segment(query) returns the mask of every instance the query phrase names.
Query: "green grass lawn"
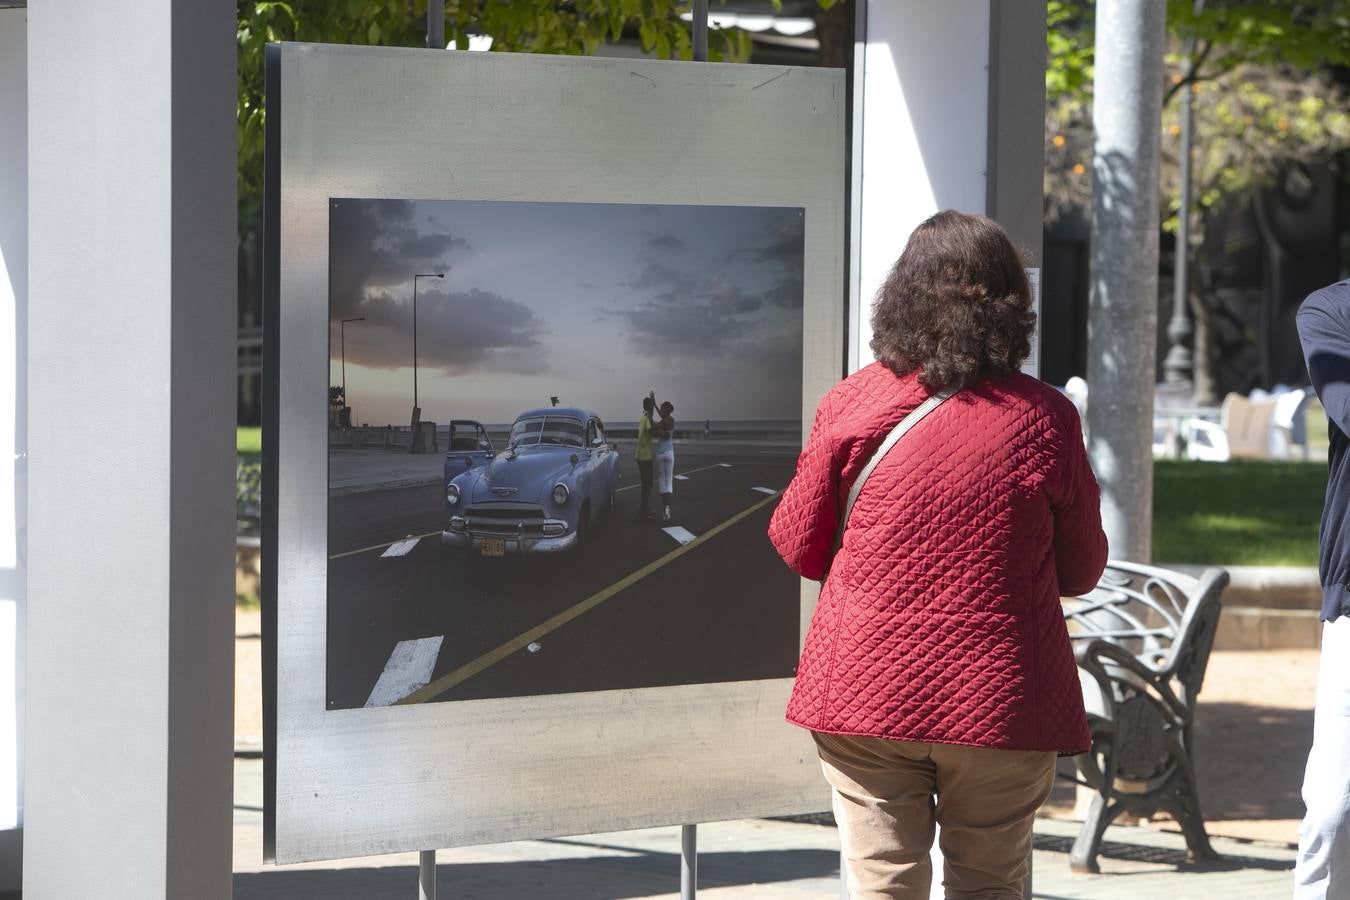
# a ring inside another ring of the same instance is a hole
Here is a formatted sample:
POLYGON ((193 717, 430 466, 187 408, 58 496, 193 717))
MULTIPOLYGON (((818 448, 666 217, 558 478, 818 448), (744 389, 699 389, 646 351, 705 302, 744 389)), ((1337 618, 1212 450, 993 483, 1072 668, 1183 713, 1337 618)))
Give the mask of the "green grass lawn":
POLYGON ((1215 463, 1183 461, 1158 461, 1155 465, 1154 490, 1153 559, 1165 563, 1206 563, 1242 565, 1317 566, 1318 534, 1327 476, 1325 463, 1246 461, 1215 463))
POLYGON ((236 448, 238 454, 256 455, 261 453, 261 427, 236 427, 236 448))

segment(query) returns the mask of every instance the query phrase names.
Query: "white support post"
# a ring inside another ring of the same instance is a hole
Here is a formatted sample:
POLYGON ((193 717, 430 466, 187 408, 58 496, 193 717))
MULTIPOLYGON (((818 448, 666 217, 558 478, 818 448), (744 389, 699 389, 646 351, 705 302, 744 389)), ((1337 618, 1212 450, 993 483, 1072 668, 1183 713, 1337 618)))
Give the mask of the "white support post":
POLYGON ((27 139, 26 10, 22 8, 0 9, 0 452, 10 456, 0 460, 0 894, 21 889, 23 805, 22 779, 23 767, 25 640, 25 534, 26 362, 24 331, 27 302, 27 139))
POLYGON ((947 207, 993 217, 1029 256, 1028 267, 1038 267, 1042 242, 1045 21, 1043 8, 1028 9, 1000 0, 870 0, 858 3, 857 49, 855 53, 851 245, 852 251, 849 363, 850 372, 870 363, 870 303, 915 227, 929 216, 947 207))
POLYGON ((233 627, 232 567, 236 301, 234 4, 171 0, 112 4, 99 0, 48 0, 29 8, 29 591, 24 895, 33 897, 228 898, 231 892, 233 627))

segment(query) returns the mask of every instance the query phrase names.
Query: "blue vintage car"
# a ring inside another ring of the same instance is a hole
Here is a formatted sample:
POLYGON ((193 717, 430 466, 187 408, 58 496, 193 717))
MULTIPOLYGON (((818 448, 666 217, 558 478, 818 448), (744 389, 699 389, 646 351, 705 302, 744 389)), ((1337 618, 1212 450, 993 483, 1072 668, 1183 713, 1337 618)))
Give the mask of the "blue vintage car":
POLYGON ((593 412, 576 408, 544 408, 521 413, 512 426, 508 447, 480 465, 458 459, 465 454, 448 453, 444 483, 448 523, 441 542, 483 557, 562 552, 575 546, 598 517, 612 509, 619 478, 619 454, 615 445, 606 440, 601 419, 593 412))

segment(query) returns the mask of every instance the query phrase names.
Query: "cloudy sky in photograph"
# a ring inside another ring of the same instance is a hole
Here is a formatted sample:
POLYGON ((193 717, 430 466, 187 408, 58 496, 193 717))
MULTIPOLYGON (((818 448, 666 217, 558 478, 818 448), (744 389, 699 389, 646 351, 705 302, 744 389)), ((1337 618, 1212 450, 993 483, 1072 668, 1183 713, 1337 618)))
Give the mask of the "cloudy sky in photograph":
POLYGON ((497 425, 557 394, 563 402, 594 409, 609 421, 634 421, 648 389, 675 403, 677 420, 799 419, 802 339, 803 218, 800 209, 739 207, 340 199, 330 204, 330 290, 331 384, 341 384, 339 321, 363 316, 345 327, 346 386, 357 423, 407 424, 412 409, 413 274, 444 272, 446 278, 417 280, 418 392, 424 420, 470 418, 497 425))

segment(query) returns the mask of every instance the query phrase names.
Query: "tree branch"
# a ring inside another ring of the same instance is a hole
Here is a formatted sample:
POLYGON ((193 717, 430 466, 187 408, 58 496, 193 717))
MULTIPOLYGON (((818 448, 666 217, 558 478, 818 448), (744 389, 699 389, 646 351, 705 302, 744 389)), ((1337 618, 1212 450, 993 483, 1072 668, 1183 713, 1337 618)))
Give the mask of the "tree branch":
POLYGON ((1164 108, 1180 90, 1198 82, 1211 79, 1226 70, 1212 74, 1200 75, 1200 70, 1212 50, 1214 45, 1212 41, 1205 41, 1203 47, 1198 52, 1192 51, 1191 61, 1188 70, 1181 80, 1169 86, 1164 95, 1163 102, 1164 108))

